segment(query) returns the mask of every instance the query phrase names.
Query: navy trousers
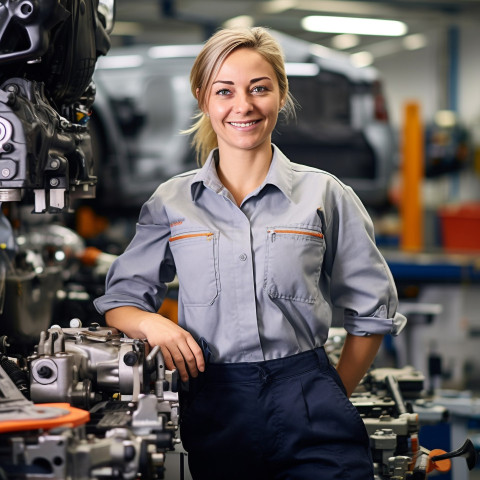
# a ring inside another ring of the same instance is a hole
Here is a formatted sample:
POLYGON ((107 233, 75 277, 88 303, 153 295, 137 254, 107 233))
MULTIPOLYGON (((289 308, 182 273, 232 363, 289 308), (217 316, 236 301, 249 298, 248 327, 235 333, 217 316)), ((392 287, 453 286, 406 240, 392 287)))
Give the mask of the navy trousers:
POLYGON ((358 412, 348 399, 336 369, 331 365, 323 347, 315 350, 284 358, 255 363, 225 364, 208 364, 205 372, 191 382, 189 390, 181 395, 181 438, 188 455, 190 471, 194 480, 298 480, 307 479, 330 480, 372 480, 374 476, 368 435, 358 412))

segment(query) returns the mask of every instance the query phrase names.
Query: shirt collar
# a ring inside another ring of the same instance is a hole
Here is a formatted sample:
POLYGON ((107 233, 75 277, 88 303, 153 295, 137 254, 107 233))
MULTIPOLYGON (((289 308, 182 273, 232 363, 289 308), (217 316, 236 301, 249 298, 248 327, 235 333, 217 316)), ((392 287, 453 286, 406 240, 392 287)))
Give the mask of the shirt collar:
MULTIPOLYGON (((292 199, 292 189, 293 175, 290 161, 280 150, 279 148, 272 144, 273 150, 273 156, 269 171, 263 183, 259 189, 259 191, 266 185, 270 184, 276 187, 291 201, 292 199)), ((219 193, 225 188, 218 177, 216 169, 216 164, 218 157, 218 149, 214 149, 210 153, 203 167, 198 170, 192 180, 191 187, 191 192, 192 200, 196 201, 202 190, 202 186, 209 188, 216 193, 219 193)))
POLYGON ((191 192, 192 200, 195 201, 199 196, 204 186, 218 193, 224 188, 220 180, 219 180, 215 165, 218 157, 218 149, 213 149, 204 164, 197 172, 193 178, 191 184, 191 192))
POLYGON ((272 144, 273 148, 273 156, 271 165, 268 173, 264 181, 264 185, 270 184, 276 186, 291 202, 292 198, 293 176, 291 162, 281 151, 276 145, 272 144))

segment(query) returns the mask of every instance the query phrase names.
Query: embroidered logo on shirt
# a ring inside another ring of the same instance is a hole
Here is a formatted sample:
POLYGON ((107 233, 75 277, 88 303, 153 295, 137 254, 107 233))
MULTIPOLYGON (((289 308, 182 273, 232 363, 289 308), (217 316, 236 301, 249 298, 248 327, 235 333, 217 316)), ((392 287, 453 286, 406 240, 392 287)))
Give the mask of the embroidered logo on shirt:
POLYGON ((170 227, 178 226, 182 224, 183 222, 183 220, 179 220, 179 221, 172 222, 170 225, 170 227))

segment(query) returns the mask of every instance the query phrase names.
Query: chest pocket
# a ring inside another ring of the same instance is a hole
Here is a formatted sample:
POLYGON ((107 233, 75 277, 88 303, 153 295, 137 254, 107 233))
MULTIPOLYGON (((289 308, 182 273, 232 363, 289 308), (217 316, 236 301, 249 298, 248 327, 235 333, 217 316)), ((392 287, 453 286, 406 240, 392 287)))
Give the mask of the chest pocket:
POLYGON ((176 234, 169 239, 170 247, 174 258, 183 304, 189 306, 207 306, 213 304, 220 291, 218 273, 218 233, 214 233, 209 231, 202 231, 200 232, 187 232, 176 234))
POLYGON ((272 299, 279 298, 308 303, 314 303, 319 294, 319 282, 325 248, 323 235, 320 230, 286 226, 288 227, 268 227, 267 232, 267 237, 264 285, 266 292, 272 299))

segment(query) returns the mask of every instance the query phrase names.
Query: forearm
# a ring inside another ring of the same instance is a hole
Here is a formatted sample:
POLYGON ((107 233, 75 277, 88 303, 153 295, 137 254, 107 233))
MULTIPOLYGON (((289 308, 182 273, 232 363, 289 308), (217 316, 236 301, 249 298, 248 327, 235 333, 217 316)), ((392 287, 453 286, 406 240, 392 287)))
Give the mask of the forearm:
POLYGON ((347 391, 347 395, 350 396, 371 365, 380 347, 384 335, 358 336, 347 334, 340 358, 336 367, 338 372, 347 391))
POLYGON ((124 306, 109 310, 105 313, 105 317, 107 325, 114 327, 121 331, 131 338, 147 338, 147 333, 141 329, 142 321, 148 316, 156 315, 132 306, 124 306))

